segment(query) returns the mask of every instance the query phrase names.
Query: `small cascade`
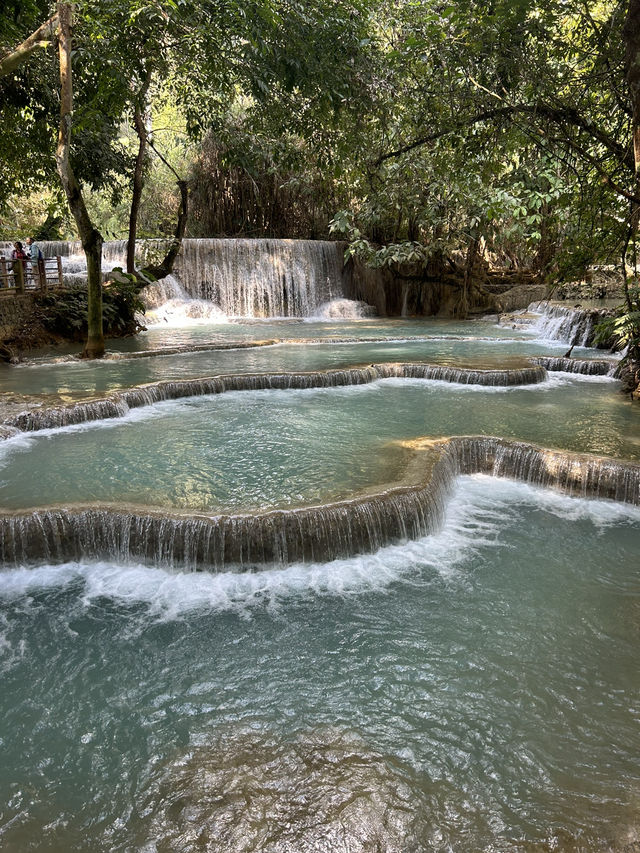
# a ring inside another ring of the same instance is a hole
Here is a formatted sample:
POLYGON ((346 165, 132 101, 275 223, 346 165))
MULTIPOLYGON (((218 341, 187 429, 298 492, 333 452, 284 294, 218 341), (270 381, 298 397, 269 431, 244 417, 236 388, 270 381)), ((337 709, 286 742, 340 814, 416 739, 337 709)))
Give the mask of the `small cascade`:
POLYGON ((309 319, 322 321, 331 320, 353 320, 370 318, 376 316, 375 308, 360 300, 340 299, 335 299, 319 306, 309 319))
POLYGON ((128 404, 117 395, 112 397, 44 409, 37 409, 23 412, 7 420, 4 425, 14 427, 19 430, 27 432, 66 427, 99 420, 123 417, 129 410, 128 404))
POLYGON ((68 258, 73 256, 77 256, 84 259, 82 245, 80 241, 39 241, 38 244, 45 257, 51 257, 60 256, 63 258, 68 258))
POLYGON ((294 373, 233 374, 204 378, 167 381, 149 384, 116 393, 107 398, 23 412, 4 421, 4 425, 24 431, 34 431, 56 428, 104 419, 122 417, 130 410, 164 401, 223 393, 230 391, 297 390, 363 385, 382 379, 395 378, 437 380, 459 384, 498 387, 533 384, 544 381, 547 374, 542 366, 508 370, 477 370, 425 364, 375 364, 364 367, 294 373))
POLYGON ((191 515, 105 506, 71 507, 0 513, 0 559, 4 564, 51 563, 106 558, 121 561, 144 561, 154 565, 175 566, 194 571, 250 570, 259 566, 279 566, 291 563, 328 561, 361 553, 371 553, 388 544, 408 541, 437 531, 443 523, 446 504, 456 475, 483 473, 561 490, 567 494, 640 504, 640 465, 585 455, 546 450, 533 445, 488 437, 460 437, 446 440, 417 442, 404 482, 364 495, 326 505, 245 515, 191 515))
POLYGON ((172 325, 181 325, 206 322, 225 322, 226 318, 218 306, 205 300, 191 298, 175 276, 171 275, 146 287, 139 293, 147 311, 138 318, 141 325, 154 326, 163 324, 172 325))
POLYGON ((106 241, 103 246, 102 256, 104 268, 112 269, 117 266, 126 269, 127 240, 117 240, 115 241, 106 241))
POLYGON ((107 556, 122 562, 133 560, 164 566, 177 566, 192 570, 224 570, 232 566, 247 570, 263 565, 283 565, 296 562, 318 562, 377 550, 389 541, 406 541, 437 530, 444 516, 445 496, 438 490, 393 490, 370 499, 296 510, 279 511, 253 516, 171 516, 153 512, 141 513, 113 508, 66 508, 0 515, 0 561, 5 564, 97 559, 107 556))
POLYGON ((507 387, 541 383, 547 378, 546 370, 541 366, 516 369, 504 369, 486 370, 417 363, 405 363, 401 364, 383 364, 375 365, 380 378, 399 378, 437 380, 454 384, 475 385, 490 387, 507 387))
POLYGON ((528 305, 527 312, 540 315, 539 319, 529 327, 542 339, 561 341, 573 346, 585 347, 593 344, 594 327, 604 315, 601 309, 584 309, 545 302, 536 302, 528 305))
POLYGON ((231 317, 307 317, 312 315, 320 305, 343 296, 343 258, 339 244, 326 241, 253 239, 185 239, 176 266, 176 273, 191 297, 204 299, 217 305, 224 315, 231 317))
POLYGON ((485 473, 498 477, 504 477, 547 488, 555 488, 569 495, 586 498, 608 499, 640 506, 640 464, 589 455, 544 449, 527 443, 486 437, 461 437, 449 439, 447 448, 457 474, 485 473))
POLYGON ((63 280, 65 287, 73 287, 86 285, 87 277, 86 259, 84 255, 80 253, 65 256, 61 256, 61 261, 63 280))
POLYGON ((185 300, 189 299, 188 295, 175 276, 169 276, 145 287, 140 292, 140 297, 144 304, 147 311, 154 311, 172 300, 185 300))
POLYGON ((618 365, 617 362, 610 360, 602 360, 576 359, 564 357, 530 357, 531 361, 543 367, 548 371, 555 372, 564 372, 594 376, 613 376, 618 365))

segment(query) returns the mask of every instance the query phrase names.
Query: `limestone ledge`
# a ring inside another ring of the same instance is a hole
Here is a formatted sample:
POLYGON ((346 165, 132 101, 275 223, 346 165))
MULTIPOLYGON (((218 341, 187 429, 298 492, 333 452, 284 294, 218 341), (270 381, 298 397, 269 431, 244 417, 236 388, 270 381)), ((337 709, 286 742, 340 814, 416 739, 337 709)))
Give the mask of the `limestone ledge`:
POLYGON ((168 400, 224 393, 228 391, 287 390, 338 387, 367 384, 384 378, 428 379, 468 385, 509 387, 543 382, 548 374, 544 366, 530 364, 521 368, 505 370, 463 368, 421 363, 385 363, 344 369, 291 373, 230 374, 192 379, 165 381, 147 384, 114 393, 108 396, 54 407, 34 407, 9 415, 2 423, 3 430, 35 431, 124 416, 129 410, 168 400))
POLYGON ((407 467, 399 481, 362 492, 349 498, 321 505, 232 515, 199 513, 126 505, 92 504, 44 507, 18 511, 0 511, 0 560, 5 566, 98 559, 141 562, 192 571, 247 571, 290 564, 322 562, 373 552, 386 545, 413 540, 437 531, 442 525, 448 499, 456 476, 479 473, 509 478, 576 496, 613 500, 640 506, 640 464, 602 457, 545 449, 528 443, 483 436, 464 436, 439 439, 424 438, 402 443, 408 453, 407 467))

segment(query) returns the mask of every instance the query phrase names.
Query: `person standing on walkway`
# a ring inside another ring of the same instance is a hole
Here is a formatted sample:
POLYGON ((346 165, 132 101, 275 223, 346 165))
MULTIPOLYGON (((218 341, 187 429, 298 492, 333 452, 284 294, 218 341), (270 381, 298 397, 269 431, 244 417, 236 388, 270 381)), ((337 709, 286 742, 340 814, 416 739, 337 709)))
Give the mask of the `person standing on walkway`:
POLYGON ((44 259, 43 253, 38 245, 33 239, 32 237, 27 237, 26 241, 27 247, 27 252, 31 261, 32 271, 32 275, 35 279, 37 271, 38 282, 40 287, 44 289, 46 280, 45 276, 44 259))
POLYGON ((14 247, 11 253, 11 257, 12 261, 18 260, 23 261, 27 260, 27 255, 24 250, 23 245, 20 241, 15 241, 13 245, 14 247))
MULTIPOLYGON (((14 247, 11 253, 11 263, 10 268, 14 274, 14 284, 17 291, 24 292, 24 287, 26 275, 26 266, 28 257, 24 250, 23 245, 20 241, 15 241, 13 245, 14 247)), ((9 285, 9 281, 7 278, 7 288, 9 285)))

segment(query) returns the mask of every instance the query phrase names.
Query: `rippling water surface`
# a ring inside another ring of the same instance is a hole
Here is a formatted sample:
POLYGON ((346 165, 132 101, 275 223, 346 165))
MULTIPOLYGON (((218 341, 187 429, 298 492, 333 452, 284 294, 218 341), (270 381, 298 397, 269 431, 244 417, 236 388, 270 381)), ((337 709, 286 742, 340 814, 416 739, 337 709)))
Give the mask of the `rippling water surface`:
POLYGON ((636 838, 640 774, 638 767, 640 701, 637 689, 637 640, 640 615, 640 517, 638 510, 556 496, 524 486, 478 477, 461 479, 442 534, 362 558, 250 575, 172 575, 159 570, 101 564, 17 570, 3 574, 0 617, 2 750, 0 847, 6 851, 53 850, 269 851, 580 850, 619 849, 636 838))
MULTIPOLYGON (((441 533, 344 561, 243 574, 176 574, 156 568, 111 563, 5 568, 0 573, 0 850, 12 853, 78 851, 268 853, 476 853, 589 853, 640 849, 640 701, 637 658, 640 617, 640 510, 611 503, 571 499, 520 484, 478 476, 459 480, 441 533)), ((218 511, 308 503, 342 496, 396 477, 406 457, 395 441, 423 435, 486 434, 518 438, 548 446, 640 459, 639 413, 608 379, 555 374, 538 386, 493 389, 391 379, 360 387, 286 392, 246 392, 163 403, 133 411, 125 418, 19 436, 0 444, 0 502, 5 509, 71 501, 122 501, 218 511)), ((0 367, 0 389, 7 398, 42 394, 43 402, 74 399, 150 381, 221 373, 311 369, 405 359, 506 367, 526 354, 562 354, 567 344, 535 341, 533 333, 498 328, 486 320, 469 323, 386 321, 347 323, 266 323, 159 330, 120 345, 121 351, 269 339, 307 339, 305 343, 105 361, 0 367)))
MULTIPOLYGON (((71 400, 148 382, 232 373, 317 370, 378 362, 423 361, 452 365, 464 364, 479 367, 507 367, 511 364, 521 366, 524 355, 561 355, 568 349, 565 342, 532 340, 532 333, 502 328, 485 320, 453 323, 449 321, 378 321, 374 323, 366 321, 325 324, 300 323, 225 325, 217 332, 215 326, 165 330, 163 335, 156 333, 107 343, 122 356, 176 346, 212 346, 237 342, 298 339, 297 343, 226 350, 211 349, 150 357, 95 361, 69 360, 70 356, 48 354, 33 362, 15 367, 0 364, 0 393, 26 395, 53 395, 64 400, 71 400)), ((600 351, 575 348, 574 357, 603 357, 600 351)))

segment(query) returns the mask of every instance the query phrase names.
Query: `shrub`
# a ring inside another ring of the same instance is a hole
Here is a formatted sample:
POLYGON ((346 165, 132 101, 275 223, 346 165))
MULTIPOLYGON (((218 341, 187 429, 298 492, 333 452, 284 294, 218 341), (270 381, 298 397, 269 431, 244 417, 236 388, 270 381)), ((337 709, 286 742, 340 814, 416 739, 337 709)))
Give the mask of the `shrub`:
MULTIPOLYGON (((41 323, 48 332, 73 341, 83 340, 87 333, 87 287, 82 285, 63 291, 42 294, 37 297, 37 312, 41 323)), ((132 280, 107 282, 103 288, 103 320, 105 337, 114 337, 135 334, 142 328, 136 319, 136 313, 144 313, 144 306, 138 294, 136 283, 132 280)))

